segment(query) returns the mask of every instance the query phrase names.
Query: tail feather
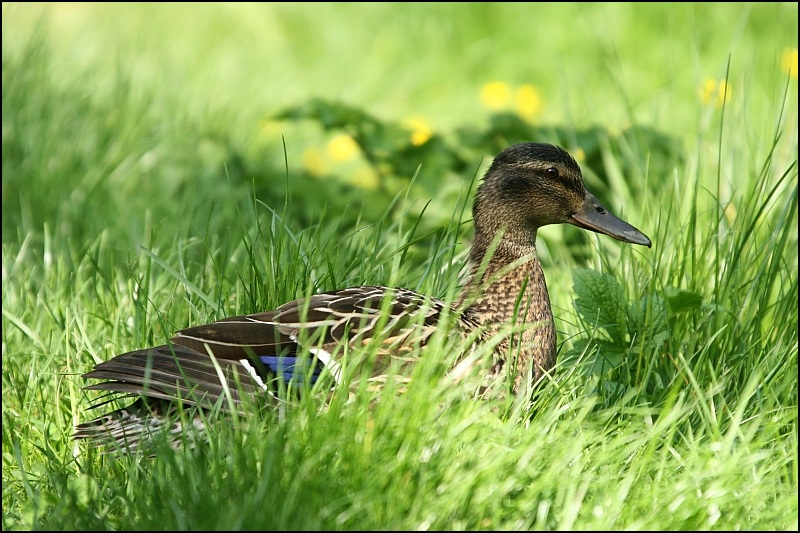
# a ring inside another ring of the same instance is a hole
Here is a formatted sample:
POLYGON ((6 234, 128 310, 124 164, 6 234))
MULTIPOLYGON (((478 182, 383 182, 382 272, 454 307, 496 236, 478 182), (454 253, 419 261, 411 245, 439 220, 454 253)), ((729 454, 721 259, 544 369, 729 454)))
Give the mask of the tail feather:
POLYGON ((172 447, 176 449, 187 443, 192 448, 196 439, 204 434, 205 426, 201 410, 197 408, 190 418, 185 415, 181 418, 176 403, 150 398, 141 398, 130 405, 76 426, 73 438, 77 440, 87 440, 93 444, 98 444, 104 447, 104 453, 118 451, 133 453, 154 443, 154 438, 158 435, 165 435, 172 447))
POLYGON ((109 380, 87 386, 86 390, 101 390, 136 394, 163 399, 180 399, 187 403, 209 407, 229 391, 233 402, 238 403, 243 395, 252 395, 264 389, 243 366, 242 361, 219 359, 216 366, 210 357, 179 346, 161 346, 155 348, 126 353, 99 364, 91 372, 84 374, 85 378, 109 380), (217 370, 223 373, 225 386, 217 370))

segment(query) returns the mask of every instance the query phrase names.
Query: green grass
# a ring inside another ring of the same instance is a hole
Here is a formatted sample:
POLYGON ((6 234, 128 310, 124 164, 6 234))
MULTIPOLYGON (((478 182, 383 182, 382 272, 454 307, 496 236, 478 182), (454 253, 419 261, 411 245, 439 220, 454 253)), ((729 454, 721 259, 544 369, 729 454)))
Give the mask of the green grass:
POLYGON ((3 529, 798 529, 798 369, 797 80, 780 68, 783 50, 797 47, 797 5, 418 5, 216 5, 200 7, 88 5, 23 6, 3 4, 3 529), (70 441, 73 424, 92 415, 80 373, 120 352, 165 341, 174 330, 235 314, 265 310, 307 293, 361 284, 391 284, 453 299, 470 239, 469 194, 494 148, 470 140, 490 132, 496 146, 516 137, 479 100, 480 87, 495 80, 537 86, 545 100, 532 133, 586 152, 582 162, 588 185, 615 212, 648 234, 655 245, 649 251, 569 228, 543 228, 538 239, 561 343, 557 371, 531 402, 474 402, 467 383, 453 387, 442 375, 455 350, 445 336, 435 337, 402 395, 392 384, 377 399, 355 372, 329 402, 308 394, 291 407, 272 410, 251 406, 248 417, 220 417, 206 444, 193 450, 160 449, 156 459, 108 457, 70 441), (305 157, 339 133, 308 120, 273 122, 275 114, 316 97, 342 101, 391 125, 415 115, 427 120, 440 144, 411 156, 416 173, 386 174, 378 191, 357 188, 351 181, 370 161, 328 162, 328 171, 315 177, 305 157), (732 93, 723 107, 701 101, 699 90, 709 80, 727 79, 732 93), (449 167, 456 152, 467 167, 449 167), (614 313, 613 328, 597 313, 614 313))

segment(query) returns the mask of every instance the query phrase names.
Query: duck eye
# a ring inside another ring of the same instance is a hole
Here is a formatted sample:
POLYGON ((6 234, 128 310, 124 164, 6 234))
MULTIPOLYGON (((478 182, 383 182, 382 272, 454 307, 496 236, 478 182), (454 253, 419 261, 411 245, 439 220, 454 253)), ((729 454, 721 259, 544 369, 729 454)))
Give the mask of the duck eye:
POLYGON ((554 179, 559 177, 559 173, 557 169, 554 167, 550 167, 545 170, 546 175, 550 178, 554 179))

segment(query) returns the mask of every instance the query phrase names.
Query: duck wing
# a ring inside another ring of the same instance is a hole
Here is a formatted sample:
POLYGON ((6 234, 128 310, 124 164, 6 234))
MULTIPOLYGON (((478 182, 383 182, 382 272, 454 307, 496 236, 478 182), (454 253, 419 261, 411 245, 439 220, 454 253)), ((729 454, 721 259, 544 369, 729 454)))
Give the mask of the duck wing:
POLYGON ((326 368, 338 383, 341 376, 341 366, 332 356, 344 341, 354 345, 364 344, 379 336, 384 353, 400 356, 415 343, 424 343, 433 332, 447 303, 409 290, 376 286, 364 286, 319 294, 289 302, 272 311, 233 317, 181 330, 165 345, 124 353, 98 365, 82 377, 105 380, 85 388, 165 400, 179 400, 191 405, 211 406, 228 391, 234 403, 240 403, 242 396, 271 390, 270 383, 280 376, 287 382, 299 375, 308 376, 313 384, 326 368))

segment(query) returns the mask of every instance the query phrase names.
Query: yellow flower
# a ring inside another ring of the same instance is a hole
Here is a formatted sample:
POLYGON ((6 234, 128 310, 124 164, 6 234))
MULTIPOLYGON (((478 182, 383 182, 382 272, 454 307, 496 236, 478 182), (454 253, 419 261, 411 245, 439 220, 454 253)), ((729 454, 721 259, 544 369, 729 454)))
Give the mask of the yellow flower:
POLYGON ((528 84, 523 84, 517 89, 516 98, 516 109, 518 114, 524 119, 532 121, 540 115, 543 106, 540 92, 535 86, 528 84))
POLYGON ((511 93, 509 85, 504 82, 497 81, 489 83, 483 86, 480 93, 481 100, 485 107, 493 111, 501 110, 507 107, 510 101, 511 93))
POLYGON ((733 224, 736 218, 737 214, 737 210, 734 204, 731 201, 724 209, 724 214, 729 224, 733 224))
POLYGON ((709 79, 704 82, 700 92, 701 101, 706 104, 713 102, 716 108, 720 108, 723 104, 731 99, 731 89, 725 80, 719 80, 709 79))
POLYGON ((369 191, 373 191, 377 189, 379 185, 379 178, 376 172, 372 167, 364 166, 355 170, 348 179, 348 182, 361 188, 369 191))
POLYGON ((584 162, 586 158, 585 151, 581 148, 577 148, 575 151, 574 156, 575 160, 580 163, 584 162))
POLYGON ((402 120, 402 126, 411 131, 410 141, 415 146, 420 146, 426 143, 432 135, 432 131, 430 127, 423 119, 416 117, 413 117, 402 120))
POLYGON ((781 65, 781 69, 789 74, 789 76, 796 79, 798 74, 798 48, 787 48, 782 52, 781 65))
POLYGON ((329 141, 327 145, 327 150, 328 154, 332 160, 340 162, 348 161, 354 158, 357 154, 359 150, 358 144, 355 141, 350 135, 344 134, 338 134, 329 141))
POLYGON ((320 176, 327 174, 329 171, 329 167, 322 154, 317 148, 308 148, 303 154, 301 159, 302 165, 311 175, 320 176))

